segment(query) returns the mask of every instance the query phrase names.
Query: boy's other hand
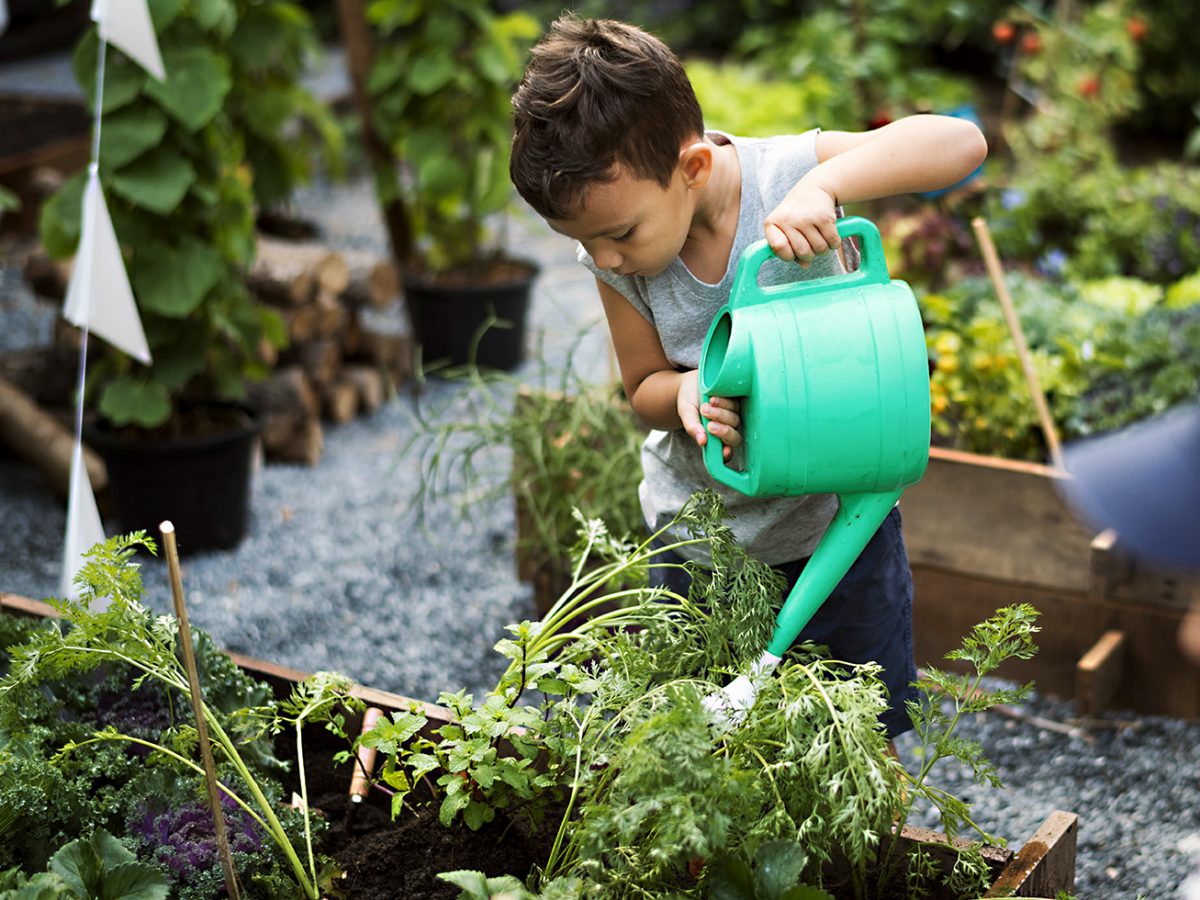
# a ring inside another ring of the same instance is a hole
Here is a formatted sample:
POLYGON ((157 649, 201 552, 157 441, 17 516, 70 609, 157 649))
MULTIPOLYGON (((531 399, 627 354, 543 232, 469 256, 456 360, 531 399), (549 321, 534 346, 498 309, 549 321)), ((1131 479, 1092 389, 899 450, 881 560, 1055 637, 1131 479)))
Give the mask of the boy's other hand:
POLYGON ((737 430, 741 423, 739 400, 712 396, 706 403, 701 403, 698 385, 697 372, 693 370, 681 376, 677 400, 677 410, 684 428, 702 448, 706 444, 710 433, 721 440, 723 447, 723 457, 726 461, 731 457, 732 449, 742 443, 742 434, 737 430), (707 432, 701 418, 702 414, 708 421, 707 432))
POLYGON ((802 179, 766 218, 764 226, 765 238, 777 257, 784 260, 794 260, 806 269, 816 256, 838 247, 841 241, 837 231, 836 199, 825 189, 802 179))

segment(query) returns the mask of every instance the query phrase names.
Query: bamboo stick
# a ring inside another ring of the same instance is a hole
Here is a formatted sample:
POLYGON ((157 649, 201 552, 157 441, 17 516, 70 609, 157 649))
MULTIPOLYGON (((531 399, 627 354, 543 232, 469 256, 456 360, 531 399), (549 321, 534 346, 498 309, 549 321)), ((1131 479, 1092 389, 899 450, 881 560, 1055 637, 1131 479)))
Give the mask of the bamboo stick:
POLYGON ((233 900, 239 900, 240 896, 225 824, 207 726, 204 714, 198 672, 193 648, 183 592, 179 560, 173 523, 165 520, 159 526, 163 537, 181 645, 189 683, 191 701, 196 721, 199 744, 213 819, 215 836, 221 861, 228 896, 233 900))
POLYGON ((1064 471, 1061 445, 1057 429, 1050 414, 1017 313, 1006 285, 1001 264, 986 222, 982 217, 975 217, 972 222, 992 285, 999 301, 1019 358, 1049 449, 1052 465, 1060 471, 1064 471))

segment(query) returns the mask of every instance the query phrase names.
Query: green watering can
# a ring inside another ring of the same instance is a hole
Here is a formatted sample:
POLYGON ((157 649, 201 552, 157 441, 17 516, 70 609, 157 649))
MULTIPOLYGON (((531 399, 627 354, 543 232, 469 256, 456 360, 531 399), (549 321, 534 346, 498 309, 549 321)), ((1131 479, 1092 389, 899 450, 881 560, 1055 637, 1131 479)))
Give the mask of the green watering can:
POLYGON ((838 511, 779 612, 772 638, 761 660, 708 703, 739 715, 754 702, 756 679, 771 671, 853 564, 907 486, 920 481, 928 461, 930 438, 930 399, 928 358, 921 318, 912 290, 905 282, 890 279, 878 229, 863 217, 847 217, 837 222, 840 236, 860 238, 861 266, 852 273, 764 287, 759 284, 759 270, 774 254, 764 240, 749 246, 740 258, 729 302, 718 313, 706 336, 698 373, 701 395, 741 398, 743 461, 738 470, 725 463, 721 442, 710 434, 704 449, 706 467, 716 480, 750 496, 789 496, 831 492, 839 497, 838 511))

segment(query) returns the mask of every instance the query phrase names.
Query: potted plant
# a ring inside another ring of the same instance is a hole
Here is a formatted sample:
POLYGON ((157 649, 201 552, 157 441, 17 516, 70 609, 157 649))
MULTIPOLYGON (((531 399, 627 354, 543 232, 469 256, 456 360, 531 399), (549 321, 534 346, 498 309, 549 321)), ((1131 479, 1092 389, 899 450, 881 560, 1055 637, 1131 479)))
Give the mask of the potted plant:
POLYGON ((401 209, 411 241, 392 247, 403 275, 405 296, 414 331, 426 362, 445 358, 455 364, 473 363, 499 369, 513 369, 524 356, 526 312, 537 265, 506 254, 491 226, 493 217, 512 201, 507 164, 511 139, 511 92, 521 74, 523 51, 539 33, 535 20, 526 13, 496 14, 485 0, 373 0, 366 13, 381 39, 367 85, 374 112, 372 125, 400 164, 401 172, 386 172, 377 181, 381 204, 401 209))
MULTIPOLYGON (((91 411, 85 438, 104 456, 121 531, 155 527, 163 518, 175 520, 189 536, 184 551, 234 547, 244 536, 251 464, 259 423, 242 404, 247 380, 266 375, 263 347, 283 345, 287 335, 279 316, 253 299, 242 277, 255 255, 254 180, 247 164, 247 144, 271 160, 270 125, 282 130, 296 95, 286 79, 298 77, 294 66, 270 67, 276 45, 291 47, 288 29, 306 28, 307 19, 278 17, 288 28, 262 27, 263 9, 241 19, 239 5, 226 0, 204 5, 149 3, 168 78, 160 83, 119 52, 107 54, 98 172, 133 289, 153 362, 145 366, 108 348, 90 364, 86 394, 91 411), (255 34, 270 37, 255 57, 255 34)), ((41 238, 51 256, 69 257, 77 247, 84 173, 77 174, 43 207, 41 238)), ((94 95, 97 40, 94 28, 79 42, 74 59, 75 73, 86 94, 94 95)), ((274 197, 281 178, 292 184, 296 172, 273 172, 265 196, 274 197)))

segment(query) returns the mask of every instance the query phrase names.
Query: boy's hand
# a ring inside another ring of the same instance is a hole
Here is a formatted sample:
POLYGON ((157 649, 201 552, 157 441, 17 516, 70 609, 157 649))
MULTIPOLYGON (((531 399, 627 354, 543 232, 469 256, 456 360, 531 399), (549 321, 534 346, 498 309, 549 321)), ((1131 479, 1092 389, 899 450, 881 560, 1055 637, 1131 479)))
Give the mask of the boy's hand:
POLYGON ((836 200, 827 190, 802 179, 766 218, 764 228, 765 238, 777 257, 784 260, 795 260, 806 269, 816 256, 840 245, 840 237, 837 231, 836 200))
POLYGON ((697 374, 694 370, 683 374, 680 380, 677 402, 677 411, 684 428, 702 448, 707 442, 709 432, 720 439, 723 446, 723 459, 728 460, 732 453, 732 448, 742 444, 742 434, 736 429, 741 425, 739 400, 729 398, 711 397, 708 402, 701 404, 697 374), (707 433, 700 416, 709 419, 707 433))

